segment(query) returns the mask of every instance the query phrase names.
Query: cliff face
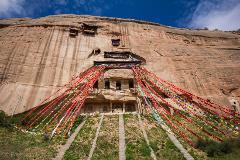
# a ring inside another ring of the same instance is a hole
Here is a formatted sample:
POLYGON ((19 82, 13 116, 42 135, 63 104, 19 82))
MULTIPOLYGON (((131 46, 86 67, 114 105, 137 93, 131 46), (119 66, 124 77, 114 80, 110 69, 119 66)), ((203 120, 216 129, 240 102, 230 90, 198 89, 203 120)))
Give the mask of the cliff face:
POLYGON ((0 78, 1 82, 0 91, 0 110, 3 110, 9 114, 16 114, 27 110, 33 107, 46 97, 62 86, 70 80, 72 76, 92 66, 94 60, 99 60, 103 59, 102 51, 130 51, 146 59, 145 67, 159 76, 192 93, 223 105, 230 105, 230 102, 237 103, 240 101, 240 35, 236 33, 216 31, 196 30, 178 29, 140 21, 99 17, 70 15, 60 15, 58 16, 51 16, 38 19, 14 19, 0 20, 0 78), (81 28, 83 23, 93 24, 98 26, 97 34, 93 36, 86 35, 79 32, 76 37, 69 36, 69 27, 81 28), (113 47, 110 39, 118 37, 121 44, 119 47, 113 47), (89 56, 96 47, 102 50, 100 54, 89 56))

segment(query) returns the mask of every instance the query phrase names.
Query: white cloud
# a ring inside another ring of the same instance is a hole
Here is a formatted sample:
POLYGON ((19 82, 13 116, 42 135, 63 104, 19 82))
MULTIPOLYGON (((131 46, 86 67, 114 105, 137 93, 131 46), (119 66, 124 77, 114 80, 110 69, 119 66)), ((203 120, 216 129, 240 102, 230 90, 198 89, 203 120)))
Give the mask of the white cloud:
POLYGON ((2 18, 6 18, 18 15, 24 15, 25 13, 23 6, 23 5, 25 1, 26 0, 0 0, 0 17, 2 18))
POLYGON ((212 30, 214 29, 218 29, 227 31, 240 29, 240 1, 238 0, 200 0, 200 1, 191 16, 191 20, 189 24, 189 27, 194 28, 202 28, 206 27, 212 30))

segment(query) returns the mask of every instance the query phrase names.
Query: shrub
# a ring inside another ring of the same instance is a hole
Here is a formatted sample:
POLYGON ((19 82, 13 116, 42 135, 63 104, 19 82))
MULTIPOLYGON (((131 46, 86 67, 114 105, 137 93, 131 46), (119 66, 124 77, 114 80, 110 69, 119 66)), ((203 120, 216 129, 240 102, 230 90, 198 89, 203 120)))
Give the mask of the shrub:
POLYGON ((6 118, 6 116, 4 112, 2 111, 0 111, 0 124, 1 126, 4 122, 6 118))
POLYGON ((209 157, 212 157, 216 155, 227 154, 232 152, 233 144, 234 144, 233 141, 235 140, 227 140, 223 142, 221 142, 221 143, 210 140, 198 140, 196 144, 196 148, 197 148, 204 151, 205 152, 206 152, 209 157))
POLYGON ((7 116, 4 111, 0 111, 0 125, 1 127, 10 128, 8 129, 12 128, 12 127, 11 123, 7 117, 7 116))
POLYGON ((211 143, 210 144, 206 146, 205 151, 209 157, 213 157, 213 156, 221 154, 220 153, 220 148, 219 148, 217 143, 215 142, 211 143))
POLYGON ((201 149, 199 150, 204 150, 205 149, 207 145, 206 141, 200 140, 198 140, 196 144, 196 148, 201 149))
POLYGON ((232 146, 233 148, 231 141, 225 141, 222 143, 221 144, 219 147, 221 152, 225 153, 226 154, 233 152, 232 151, 232 146))

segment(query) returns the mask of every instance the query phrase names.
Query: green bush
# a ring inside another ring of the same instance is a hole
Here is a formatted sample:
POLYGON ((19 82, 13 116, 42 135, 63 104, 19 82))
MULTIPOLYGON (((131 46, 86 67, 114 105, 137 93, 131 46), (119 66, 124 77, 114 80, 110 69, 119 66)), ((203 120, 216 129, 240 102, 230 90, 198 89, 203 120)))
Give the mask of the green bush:
POLYGON ((196 144, 196 148, 201 149, 199 150, 204 150, 206 147, 207 146, 207 142, 203 140, 198 140, 196 144))
POLYGON ((205 151, 209 157, 214 157, 215 155, 219 155, 221 152, 219 147, 217 143, 215 142, 211 143, 210 144, 206 146, 205 151))
POLYGON ((232 152, 233 146, 230 141, 224 141, 220 147, 220 149, 223 153, 227 154, 232 152))
POLYGON ((8 129, 12 128, 12 125, 10 121, 7 117, 7 116, 4 111, 0 111, 0 125, 1 127, 10 128, 8 129))
POLYGON ((4 112, 2 111, 0 111, 0 124, 2 125, 4 122, 6 118, 6 116, 4 112))
POLYGON ((204 151, 205 152, 206 152, 209 157, 213 157, 217 155, 227 154, 232 152, 233 144, 234 144, 234 140, 227 140, 223 142, 221 142, 221 143, 210 140, 199 140, 196 144, 196 148, 197 148, 204 151))

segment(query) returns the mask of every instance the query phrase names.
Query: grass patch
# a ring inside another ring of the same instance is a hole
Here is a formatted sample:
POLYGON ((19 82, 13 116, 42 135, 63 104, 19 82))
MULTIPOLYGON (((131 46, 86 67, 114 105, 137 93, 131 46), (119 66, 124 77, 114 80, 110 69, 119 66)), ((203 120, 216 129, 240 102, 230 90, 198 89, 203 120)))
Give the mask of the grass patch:
POLYGON ((74 141, 70 147, 66 152, 64 156, 64 158, 65 160, 69 160, 86 159, 87 158, 90 151, 92 141, 93 141, 96 131, 99 120, 99 117, 88 117, 84 125, 76 137, 74 141))
POLYGON ((57 154, 57 150, 60 144, 65 142, 65 139, 59 136, 56 136, 53 140, 49 141, 44 140, 44 136, 40 132, 32 133, 26 132, 26 133, 19 130, 19 129, 15 128, 15 126, 24 115, 25 114, 14 115, 16 116, 11 117, 7 117, 4 112, 0 112, 0 144, 1 148, 0 153, 0 158, 5 160, 20 159, 31 159, 44 160, 51 159, 57 154))
POLYGON ((139 159, 137 160, 144 159, 151 159, 150 152, 150 150, 144 138, 141 130, 139 126, 138 120, 136 115, 124 115, 125 127, 125 131, 126 149, 126 159, 130 160, 131 159, 139 159))
POLYGON ((43 135, 32 135, 28 133, 24 133, 14 128, 10 130, 6 128, 0 127, 0 144, 1 148, 0 153, 0 158, 5 160, 16 159, 31 159, 44 160, 53 158, 56 154, 59 146, 65 139, 60 138, 56 138, 51 141, 45 141, 43 137, 43 135))
POLYGON ((154 152, 158 160, 159 159, 176 159, 181 160, 185 159, 178 149, 176 147, 171 141, 168 137, 164 130, 159 126, 158 125, 152 117, 148 115, 146 115, 142 117, 143 121, 143 124, 149 139, 150 145, 154 152))
POLYGON ((93 154, 93 155, 92 159, 95 160, 102 159, 107 160, 118 159, 118 146, 119 142, 118 135, 118 116, 116 115, 114 116, 104 116, 104 117, 101 129, 100 130, 99 136, 97 140, 97 145, 93 154))

